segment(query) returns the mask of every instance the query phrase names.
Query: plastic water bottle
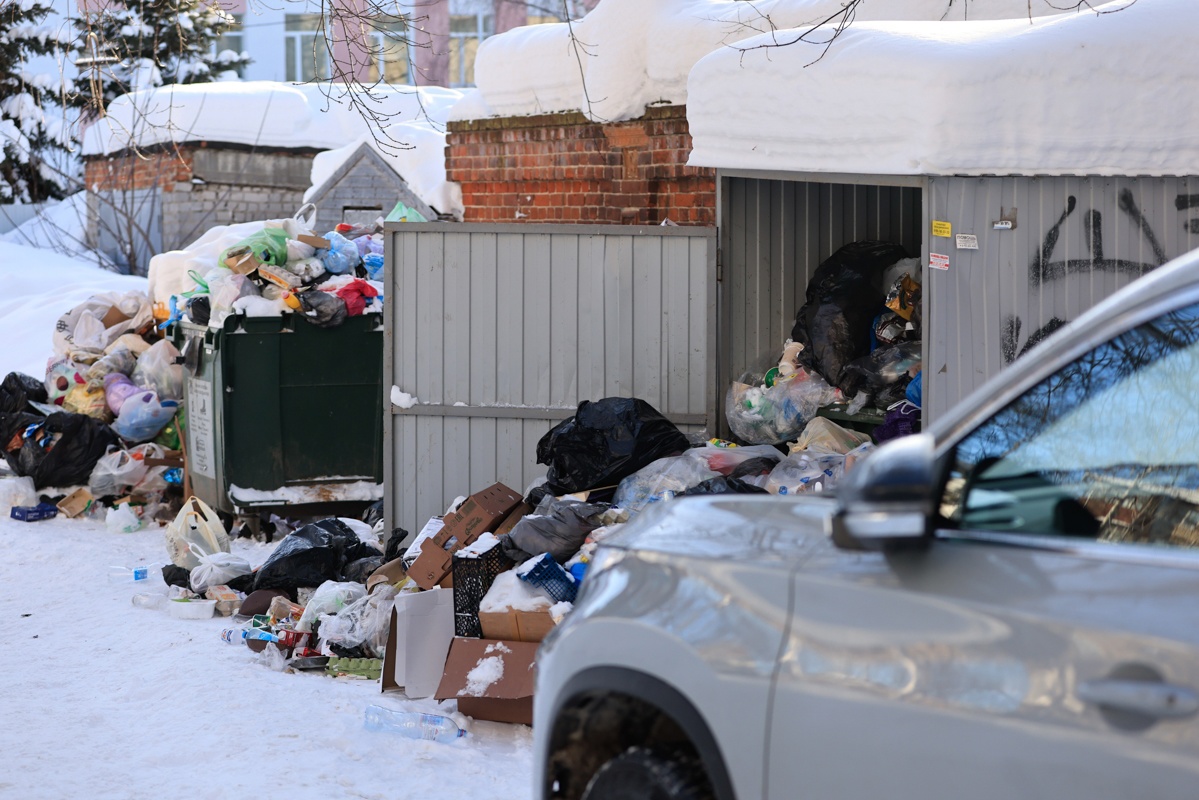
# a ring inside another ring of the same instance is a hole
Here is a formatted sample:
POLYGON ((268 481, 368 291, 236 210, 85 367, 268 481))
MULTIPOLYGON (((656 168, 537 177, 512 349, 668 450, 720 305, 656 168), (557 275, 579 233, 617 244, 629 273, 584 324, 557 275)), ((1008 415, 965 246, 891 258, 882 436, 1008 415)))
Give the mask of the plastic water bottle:
POLYGON ((147 608, 159 608, 166 604, 166 596, 161 594, 153 593, 139 593, 132 596, 132 605, 147 608))
POLYGON ((148 580, 150 568, 147 564, 133 567, 113 566, 109 568, 108 577, 110 583, 128 583, 148 580))
POLYGON ((407 738, 448 743, 466 735, 453 720, 445 716, 409 711, 401 711, 384 708, 376 705, 366 707, 365 716, 365 727, 372 731, 387 731, 397 733, 407 738))
POLYGON ((280 638, 276 635, 260 629, 242 629, 229 628, 222 630, 220 635, 222 640, 227 643, 234 644, 240 643, 247 639, 260 640, 271 642, 278 642, 280 638))

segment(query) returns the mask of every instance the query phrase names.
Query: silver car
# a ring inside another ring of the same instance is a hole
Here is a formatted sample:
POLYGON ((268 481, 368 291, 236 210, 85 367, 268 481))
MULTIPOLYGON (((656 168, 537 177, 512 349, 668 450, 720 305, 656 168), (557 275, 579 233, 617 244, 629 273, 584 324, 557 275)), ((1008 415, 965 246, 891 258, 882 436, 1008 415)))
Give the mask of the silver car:
POLYGON ((727 497, 677 499, 646 512, 597 552, 574 611, 540 648, 535 712, 539 798, 770 798, 904 800, 1097 800, 1199 797, 1199 494, 1199 254, 1198 250, 1172 262, 1102 303, 1029 353, 928 432, 885 445, 847 477, 836 498, 727 497))

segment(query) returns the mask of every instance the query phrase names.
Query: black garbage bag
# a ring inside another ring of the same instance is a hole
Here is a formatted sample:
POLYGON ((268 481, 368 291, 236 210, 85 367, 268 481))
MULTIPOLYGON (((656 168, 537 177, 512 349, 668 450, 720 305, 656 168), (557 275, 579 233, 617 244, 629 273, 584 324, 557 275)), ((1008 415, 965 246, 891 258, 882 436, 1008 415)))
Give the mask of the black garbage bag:
POLYGON ((702 495, 723 494, 766 494, 767 490, 734 477, 719 476, 705 481, 681 493, 678 497, 702 495))
POLYGON ((199 325, 208 325, 211 314, 211 298, 207 293, 194 296, 187 301, 187 314, 192 323, 199 325))
POLYGON ((386 563, 401 557, 405 549, 402 545, 410 533, 405 529, 397 527, 393 530, 386 543, 384 558, 386 563))
POLYGON ((513 561, 520 563, 542 553, 549 553, 558 563, 564 563, 578 552, 590 532, 601 526, 599 518, 609 506, 605 504, 560 501, 554 498, 548 498, 537 508, 535 513, 523 517, 510 533, 498 537, 505 555, 513 561))
POLYGON ((842 388, 842 370, 852 361, 869 353, 872 321, 884 309, 885 289, 882 285, 884 271, 899 260, 908 257, 907 251, 899 244, 872 241, 848 243, 819 265, 808 284, 805 303, 797 313, 790 338, 804 346, 799 358, 801 365, 817 372, 832 385, 842 388))
POLYGON ((0 412, 17 413, 25 411, 29 401, 45 403, 49 397, 43 382, 33 377, 17 372, 10 372, 0 384, 0 412))
POLYGON ((254 590, 254 583, 256 578, 256 574, 252 572, 226 581, 226 585, 232 590, 248 594, 254 590))
POLYGON ((612 397, 593 402, 585 401, 580 404, 575 415, 556 426, 543 436, 537 446, 537 462, 549 466, 546 486, 553 494, 558 495, 605 487, 615 487, 621 480, 660 458, 681 453, 690 447, 687 437, 647 402, 641 399, 612 397))
MULTIPOLYGON (((117 435, 107 424, 87 415, 59 412, 39 420, 33 428, 26 428, 26 434, 19 450, 14 453, 6 450, 5 455, 10 466, 18 475, 31 477, 37 489, 49 486, 59 487, 86 484, 98 460, 106 453, 108 448, 120 444, 117 435)), ((33 415, 15 415, 28 419, 33 415)))
POLYGON ((318 327, 327 328, 336 327, 342 325, 348 317, 348 312, 345 302, 339 297, 328 293, 317 291, 309 291, 296 295, 302 307, 302 312, 307 320, 318 327))
POLYGON ((846 365, 842 373, 842 389, 849 398, 861 391, 867 392, 876 405, 886 403, 883 407, 903 398, 903 393, 910 378, 907 372, 921 361, 921 342, 915 341, 880 348, 846 365))
POLYGON ((362 514, 361 519, 362 521, 373 528, 376 523, 384 518, 384 500, 378 500, 369 505, 362 514))
POLYGON ((754 477, 764 475, 769 475, 778 464, 778 459, 774 459, 767 457, 757 457, 745 461, 735 467, 730 473, 728 477, 736 479, 743 479, 749 477, 754 477))
POLYGON ((378 551, 361 541, 351 529, 335 517, 306 525, 284 537, 276 549, 255 573, 254 589, 291 589, 303 587, 316 587, 328 580, 340 580, 345 564, 363 558, 378 555, 378 551))
POLYGON ((385 555, 375 555, 348 562, 342 570, 341 580, 365 584, 372 573, 385 563, 385 555))
POLYGON ((169 586, 178 586, 190 590, 190 570, 173 564, 169 564, 162 567, 162 575, 165 583, 169 586))

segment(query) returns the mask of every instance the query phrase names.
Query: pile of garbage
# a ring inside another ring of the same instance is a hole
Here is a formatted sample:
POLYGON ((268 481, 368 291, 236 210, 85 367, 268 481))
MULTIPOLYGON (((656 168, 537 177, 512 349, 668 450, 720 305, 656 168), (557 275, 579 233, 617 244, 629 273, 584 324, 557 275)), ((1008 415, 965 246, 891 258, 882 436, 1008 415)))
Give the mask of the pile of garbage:
MULTIPOLYGON (((774 445, 807 440, 827 444, 837 439, 817 438, 818 431, 806 430, 822 410, 831 407, 852 417, 871 407, 882 416, 871 438, 878 442, 919 431, 922 377, 921 368, 921 263, 898 244, 864 241, 847 244, 819 265, 808 284, 805 303, 797 313, 790 338, 782 344, 780 356, 770 359, 770 369, 748 372, 730 386, 725 403, 726 418, 733 433, 743 442, 774 445)), ((847 456, 849 441, 843 440, 834 451, 847 456)), ((791 445, 792 456, 809 448, 791 445)))
POLYGON ((224 247, 224 238, 215 231, 194 243, 188 250, 162 254, 151 262, 152 278, 155 271, 184 270, 188 278, 179 282, 186 287, 170 296, 171 320, 186 319, 195 324, 220 328, 229 316, 237 314, 254 317, 299 313, 319 327, 339 327, 348 317, 381 312, 384 281, 383 237, 381 224, 365 225, 342 224, 320 237, 311 228, 316 210, 308 204, 292 218, 255 223, 263 227, 224 247), (200 271, 195 265, 216 263, 200 271))

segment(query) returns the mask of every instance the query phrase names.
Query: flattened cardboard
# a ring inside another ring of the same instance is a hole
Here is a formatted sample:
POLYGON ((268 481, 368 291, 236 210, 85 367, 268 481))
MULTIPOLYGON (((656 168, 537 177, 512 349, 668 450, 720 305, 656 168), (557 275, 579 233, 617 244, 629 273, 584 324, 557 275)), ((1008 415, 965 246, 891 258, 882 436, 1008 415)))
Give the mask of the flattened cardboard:
POLYGON ((85 512, 96 499, 87 488, 80 487, 62 499, 57 505, 58 510, 67 518, 75 518, 85 512))
POLYGON ((509 487, 497 483, 486 489, 470 496, 457 511, 443 518, 443 527, 423 544, 419 555, 409 568, 409 574, 422 589, 429 589, 443 581, 453 567, 451 554, 472 543, 483 533, 492 530, 522 502, 521 496, 509 487))
POLYGON ((369 593, 374 590, 377 586, 386 584, 395 585, 404 581, 407 576, 407 571, 402 558, 398 558, 379 566, 368 578, 366 585, 369 593))
POLYGON ((445 666, 444 675, 434 697, 438 700, 456 698, 459 712, 476 719, 532 725, 533 697, 535 685, 535 657, 539 645, 508 640, 490 640, 458 637, 453 640, 445 666), (484 659, 497 657, 502 661, 503 669, 500 679, 488 686, 477 696, 467 695, 470 673, 484 659))
POLYGON ((523 517, 531 513, 534 509, 529 505, 522 501, 505 518, 496 529, 492 532, 497 538, 510 532, 523 517))
POLYGON ((105 313, 101 321, 106 330, 127 321, 131 320, 118 306, 111 306, 105 313))
POLYGON ((423 589, 430 589, 435 586, 450 572, 452 565, 452 555, 431 541, 426 543, 417 559, 408 567, 408 575, 423 589))
POLYGON ((519 640, 520 636, 517 624, 516 612, 511 609, 501 612, 486 612, 480 611, 478 615, 482 632, 482 638, 487 639, 512 640, 519 640))
POLYGON ((453 592, 441 589, 422 592, 397 594, 391 618, 389 634, 380 681, 381 692, 400 690, 409 698, 421 698, 430 696, 437 688, 443 672, 446 658, 454 632, 453 592))
POLYGON ((323 237, 309 234, 300 234, 295 237, 297 241, 309 245, 318 249, 329 249, 332 243, 327 239, 323 237))

